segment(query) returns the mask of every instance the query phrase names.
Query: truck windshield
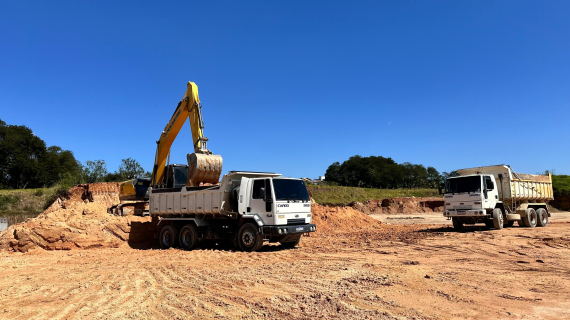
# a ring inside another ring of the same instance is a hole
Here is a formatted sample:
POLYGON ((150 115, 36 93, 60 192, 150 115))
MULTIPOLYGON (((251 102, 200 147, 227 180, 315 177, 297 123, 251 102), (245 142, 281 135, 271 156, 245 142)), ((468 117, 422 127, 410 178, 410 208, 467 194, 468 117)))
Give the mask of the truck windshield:
POLYGON ((464 177, 448 179, 445 186, 445 193, 454 193, 452 194, 458 193, 481 192, 481 176, 472 176, 470 177, 464 177))
POLYGON ((303 180, 299 180, 279 179, 273 179, 273 183, 276 199, 277 200, 297 200, 308 201, 310 200, 308 192, 303 180))

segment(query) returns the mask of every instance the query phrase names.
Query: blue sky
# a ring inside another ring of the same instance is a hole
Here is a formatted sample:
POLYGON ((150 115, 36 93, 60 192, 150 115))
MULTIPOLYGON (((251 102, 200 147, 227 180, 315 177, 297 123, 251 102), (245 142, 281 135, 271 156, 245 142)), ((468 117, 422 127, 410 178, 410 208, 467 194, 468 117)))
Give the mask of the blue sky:
MULTIPOLYGON (((185 91, 187 80, 198 84, 210 150, 224 157, 224 172, 231 170, 272 171, 295 177, 317 177, 334 161, 342 162, 354 154, 391 157, 396 161, 418 163, 445 171, 474 166, 507 163, 519 172, 530 173, 554 169, 560 174, 570 174, 570 1, 158 1, 1 1, 0 12, 0 118, 10 124, 26 125, 49 144, 72 150, 79 161, 105 159, 111 172, 117 168, 122 158, 134 157, 149 171, 152 167, 157 139, 185 91)), ((172 147, 172 162, 183 163, 192 148, 189 126, 185 126, 172 147)))

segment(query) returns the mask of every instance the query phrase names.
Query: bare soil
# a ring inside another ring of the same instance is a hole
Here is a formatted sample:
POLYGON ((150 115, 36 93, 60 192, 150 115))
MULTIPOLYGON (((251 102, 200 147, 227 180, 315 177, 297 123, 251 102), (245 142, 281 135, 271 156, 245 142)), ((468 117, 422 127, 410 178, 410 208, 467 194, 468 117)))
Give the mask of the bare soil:
MULTIPOLYGON (((29 241, 26 248, 8 244, 0 254, 0 319, 213 319, 305 319, 309 318, 360 319, 555 319, 570 318, 570 223, 554 222, 544 228, 509 228, 501 230, 487 230, 483 227, 466 227, 466 231, 456 232, 447 224, 385 224, 350 207, 333 207, 313 206, 313 215, 319 231, 303 239, 297 248, 285 249, 278 245, 265 245, 260 253, 235 252, 232 248, 215 246, 193 251, 153 249, 153 245, 128 239, 137 221, 131 221, 121 237, 105 230, 110 225, 127 226, 131 217, 98 216, 105 205, 89 198, 89 192, 83 192, 75 204, 67 203, 40 218, 19 225, 24 235, 38 234, 36 224, 41 222, 55 231, 83 232, 88 240, 99 239, 116 239, 116 245, 81 246, 72 238, 58 238, 61 244, 70 243, 69 250, 43 250, 42 241, 29 241)), ((0 233, 0 240, 13 237, 15 228, 0 233)), ((107 200, 108 190, 98 195, 107 200)))

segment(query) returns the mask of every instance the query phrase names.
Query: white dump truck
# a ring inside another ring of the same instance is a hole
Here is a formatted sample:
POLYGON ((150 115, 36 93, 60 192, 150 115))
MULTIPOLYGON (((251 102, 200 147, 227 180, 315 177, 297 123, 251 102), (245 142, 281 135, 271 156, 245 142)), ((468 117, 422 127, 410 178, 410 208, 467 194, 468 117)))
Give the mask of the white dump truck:
POLYGON ((454 229, 462 229, 465 224, 483 223, 490 228, 501 229, 505 226, 510 228, 516 220, 520 226, 529 227, 539 226, 544 228, 548 223, 549 214, 546 202, 553 200, 552 175, 537 175, 516 173, 509 165, 495 165, 457 170, 461 176, 447 178, 445 185, 445 205, 443 215, 452 220, 454 229))
POLYGON ((191 250, 197 247, 200 241, 208 240, 231 241, 243 251, 258 251, 265 241, 279 242, 286 247, 293 247, 298 244, 303 234, 315 232, 316 228, 312 221, 310 197, 303 181, 299 179, 285 178, 279 174, 271 173, 232 171, 225 175, 219 185, 201 186, 186 186, 187 178, 187 165, 170 165, 166 171, 172 170, 170 188, 149 188, 150 203, 149 208, 150 215, 159 219, 158 237, 161 248, 166 249, 179 245, 182 249, 191 250))

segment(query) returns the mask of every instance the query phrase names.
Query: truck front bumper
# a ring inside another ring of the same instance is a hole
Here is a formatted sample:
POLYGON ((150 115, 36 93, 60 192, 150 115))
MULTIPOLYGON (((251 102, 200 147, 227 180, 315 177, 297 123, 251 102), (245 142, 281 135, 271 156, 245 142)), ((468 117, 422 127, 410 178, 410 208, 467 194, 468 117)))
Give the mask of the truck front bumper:
POLYGON ((487 214, 486 210, 480 209, 476 209, 472 210, 446 210, 443 212, 443 216, 448 217, 482 217, 487 215, 487 214))
POLYGON ((263 234, 274 235, 281 235, 296 234, 314 232, 316 231, 316 224, 305 224, 303 225, 286 225, 268 226, 264 226, 261 228, 263 234))

